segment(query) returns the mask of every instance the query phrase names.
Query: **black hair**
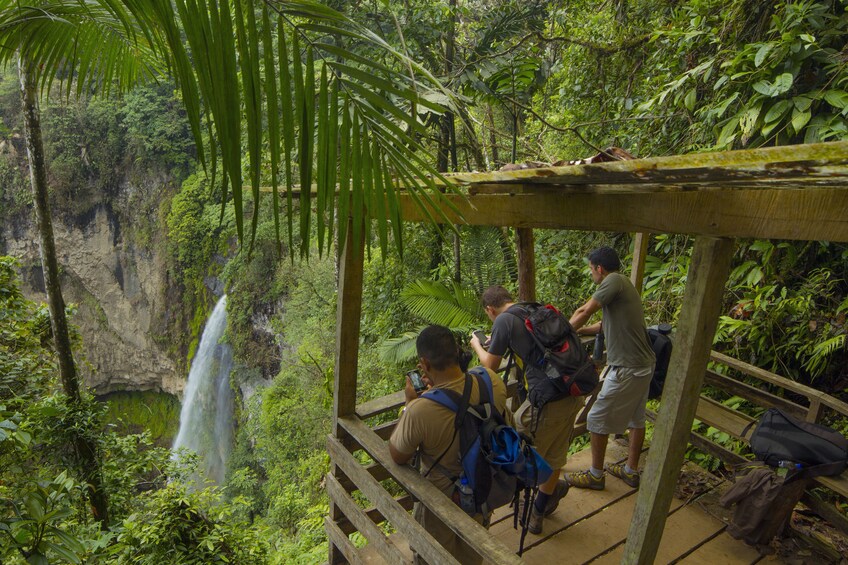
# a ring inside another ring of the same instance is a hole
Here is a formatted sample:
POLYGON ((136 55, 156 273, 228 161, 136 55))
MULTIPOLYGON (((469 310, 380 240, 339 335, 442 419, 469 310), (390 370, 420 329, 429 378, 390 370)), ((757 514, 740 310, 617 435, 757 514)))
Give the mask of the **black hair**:
POLYGON ((593 265, 602 267, 609 272, 616 272, 620 270, 621 264, 619 257, 615 250, 610 247, 604 246, 596 249, 589 253, 588 258, 589 262, 593 265))
POLYGON ((459 363, 459 359, 460 351, 453 333, 447 327, 436 325, 430 325, 423 330, 419 335, 416 342, 418 356, 427 359, 434 369, 441 371, 459 363))
POLYGON ((481 302, 484 307, 490 307, 498 308, 514 300, 512 296, 503 286, 495 285, 486 289, 481 296, 481 302))

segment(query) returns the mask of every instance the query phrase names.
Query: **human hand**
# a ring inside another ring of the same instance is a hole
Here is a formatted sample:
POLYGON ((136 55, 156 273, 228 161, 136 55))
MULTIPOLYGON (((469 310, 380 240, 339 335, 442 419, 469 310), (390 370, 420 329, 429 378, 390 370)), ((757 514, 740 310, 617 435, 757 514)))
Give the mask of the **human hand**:
POLYGON ((476 330, 471 333, 470 345, 473 350, 479 355, 481 350, 485 351, 490 340, 490 338, 481 330, 476 330))
POLYGON ((415 390, 411 380, 407 374, 406 378, 406 382, 404 392, 406 405, 407 404, 418 397, 418 393, 415 390))

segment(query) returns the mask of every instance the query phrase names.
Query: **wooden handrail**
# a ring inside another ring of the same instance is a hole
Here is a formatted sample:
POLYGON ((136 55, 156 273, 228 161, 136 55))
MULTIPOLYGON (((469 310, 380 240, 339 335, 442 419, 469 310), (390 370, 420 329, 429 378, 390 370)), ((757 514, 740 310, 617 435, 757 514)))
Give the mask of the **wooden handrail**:
POLYGON ((806 418, 808 412, 807 408, 784 398, 782 398, 742 382, 729 376, 720 374, 707 369, 705 376, 705 383, 719 388, 730 393, 756 402, 761 406, 768 408, 778 408, 791 415, 801 419, 806 418))
POLYGON ((370 475, 336 438, 328 435, 327 448, 333 463, 339 466, 365 496, 375 505, 382 515, 388 519, 397 530, 409 540, 415 540, 419 542, 415 548, 428 562, 435 563, 458 564, 456 560, 419 524, 401 506, 388 492, 385 488, 370 475))
POLYGON ((361 533, 377 548, 378 553, 391 565, 404 564, 409 562, 398 548, 385 536, 381 530, 369 517, 363 509, 359 507, 332 474, 327 474, 326 479, 326 486, 328 495, 337 504, 344 514, 357 529, 361 533))
MULTIPOLYGON (((523 560, 499 540, 492 537, 484 527, 472 519, 438 489, 408 465, 397 465, 391 459, 387 445, 366 424, 356 417, 339 418, 339 423, 350 436, 378 463, 384 466, 392 477, 396 481, 415 498, 425 505, 435 516, 458 535, 463 541, 486 561, 505 565, 523 563, 523 560)), ((381 501, 372 499, 366 492, 370 499, 396 527, 394 519, 386 513, 380 505, 381 501)), ((398 526, 398 530, 410 540, 419 539, 401 530, 398 526)), ((353 457, 342 447, 347 456, 353 457)), ((388 498, 388 493, 382 490, 388 498)), ((430 560, 425 554, 425 559, 430 560)))
POLYGON ((826 393, 775 374, 745 362, 738 360, 713 350, 710 355, 712 360, 739 371, 747 375, 796 393, 806 397, 810 400, 811 406, 817 402, 830 408, 848 417, 848 404, 826 393))
POLYGON ((355 412, 358 417, 363 420, 392 410, 398 408, 404 404, 405 399, 403 390, 395 393, 377 398, 371 400, 357 405, 355 412))

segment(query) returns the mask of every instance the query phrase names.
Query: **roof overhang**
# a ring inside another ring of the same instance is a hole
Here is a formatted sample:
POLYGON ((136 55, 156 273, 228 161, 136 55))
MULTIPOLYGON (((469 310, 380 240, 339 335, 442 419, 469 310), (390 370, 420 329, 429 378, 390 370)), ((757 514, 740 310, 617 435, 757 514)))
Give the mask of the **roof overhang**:
MULTIPOLYGON (((467 189, 468 194, 447 194, 462 216, 444 210, 451 222, 461 224, 608 231, 635 231, 705 235, 720 237, 747 237, 848 242, 848 141, 714 153, 709 153, 504 172, 456 174, 449 177, 458 185, 467 189)), ((410 221, 429 221, 428 217, 411 196, 402 194, 400 200, 403 219, 410 221)))

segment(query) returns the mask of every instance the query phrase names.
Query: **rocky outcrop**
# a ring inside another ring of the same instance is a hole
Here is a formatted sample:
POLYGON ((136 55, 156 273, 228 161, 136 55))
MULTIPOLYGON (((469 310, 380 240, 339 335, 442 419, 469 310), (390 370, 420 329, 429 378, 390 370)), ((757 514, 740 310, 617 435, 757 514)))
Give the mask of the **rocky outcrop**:
MULTIPOLYGON (((119 390, 159 390, 178 395, 184 386, 185 376, 177 373, 175 364, 168 354, 167 342, 161 322, 165 311, 166 268, 164 258, 146 247, 139 246, 122 237, 120 223, 109 207, 101 205, 71 222, 54 219, 54 230, 65 301, 79 306, 71 321, 80 329, 83 341, 83 353, 77 361, 88 385, 99 395, 119 390)), ((45 301, 37 236, 32 224, 23 219, 2 226, 0 234, 0 252, 18 257, 22 264, 25 291, 30 299, 41 302, 45 301)))

